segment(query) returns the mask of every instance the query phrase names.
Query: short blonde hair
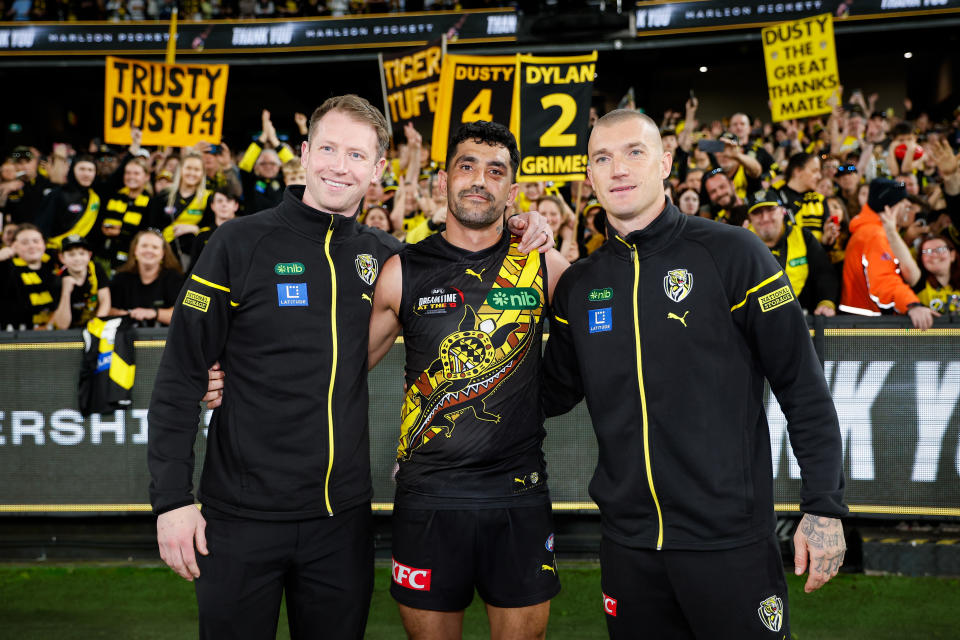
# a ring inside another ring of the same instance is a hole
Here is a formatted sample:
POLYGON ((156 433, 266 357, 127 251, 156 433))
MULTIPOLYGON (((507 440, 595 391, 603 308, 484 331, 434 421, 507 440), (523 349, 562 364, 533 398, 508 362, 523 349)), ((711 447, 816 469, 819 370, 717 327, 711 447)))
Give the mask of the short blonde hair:
POLYGON ((390 141, 390 132, 388 124, 382 112, 365 99, 354 94, 331 97, 313 112, 310 119, 308 133, 308 141, 311 139, 318 123, 323 116, 332 111, 338 111, 358 121, 372 126, 376 134, 378 145, 378 159, 384 157, 390 141))

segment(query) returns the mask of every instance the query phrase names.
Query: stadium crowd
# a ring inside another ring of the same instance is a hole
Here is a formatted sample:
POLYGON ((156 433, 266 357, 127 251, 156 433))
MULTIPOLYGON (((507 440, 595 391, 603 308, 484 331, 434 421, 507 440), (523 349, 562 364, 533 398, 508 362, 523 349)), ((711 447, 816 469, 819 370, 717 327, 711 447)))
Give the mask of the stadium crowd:
MULTIPOLYGON (((960 313, 960 172, 956 150, 960 145, 960 108, 952 121, 934 122, 926 113, 909 113, 911 120, 876 108, 877 97, 856 93, 827 116, 772 125, 738 112, 721 121, 697 122, 698 100, 688 100, 683 113, 668 110, 660 126, 665 148, 674 155, 666 192, 684 213, 744 227, 756 233, 777 257, 805 311, 814 315, 907 313, 916 328, 930 328, 935 316, 960 313)), ((0 207, 4 222, 0 254, 0 329, 9 330, 81 328, 93 316, 129 315, 145 326, 168 324, 181 283, 216 228, 237 215, 247 215, 278 204, 287 185, 305 183, 297 146, 282 142, 269 111, 262 112, 259 135, 245 147, 202 143, 186 149, 146 149, 136 128, 129 149, 112 148, 93 141, 83 150, 59 143, 49 150, 20 145, 5 154, 0 171, 0 207)), ((430 160, 430 144, 409 123, 393 146, 382 182, 369 188, 358 219, 411 244, 443 229, 447 200, 438 188, 438 165, 430 160)), ((524 181, 516 209, 540 211, 552 226, 557 247, 570 263, 586 257, 605 241, 605 215, 588 181, 563 183, 524 181)), ((290 122, 302 140, 307 135, 307 117, 297 112, 290 122)))

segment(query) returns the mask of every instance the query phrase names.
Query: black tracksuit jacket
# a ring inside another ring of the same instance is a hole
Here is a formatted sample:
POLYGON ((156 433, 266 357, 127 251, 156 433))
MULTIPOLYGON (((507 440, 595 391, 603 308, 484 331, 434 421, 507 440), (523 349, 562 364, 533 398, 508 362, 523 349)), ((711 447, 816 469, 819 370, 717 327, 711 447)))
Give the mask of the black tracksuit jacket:
POLYGON ((568 268, 555 289, 550 335, 545 355, 543 393, 546 415, 564 413, 585 396, 599 444, 599 461, 589 491, 601 510, 603 534, 619 544, 637 548, 704 550, 740 547, 770 535, 775 525, 770 439, 763 404, 763 381, 767 378, 787 418, 790 441, 802 470, 801 511, 832 517, 844 516, 841 436, 837 416, 801 310, 780 267, 762 241, 747 230, 687 216, 670 203, 648 227, 620 238, 611 227, 609 239, 599 250, 568 268))
POLYGON ((223 224, 210 240, 178 298, 150 404, 148 452, 151 503, 156 514, 195 502, 192 494, 193 446, 198 425, 198 402, 207 388, 207 369, 218 359, 226 373, 223 405, 212 415, 198 501, 233 515, 266 520, 295 520, 331 515, 369 500, 372 494, 369 461, 367 366, 368 326, 375 278, 386 259, 399 250, 400 243, 386 234, 358 225, 354 218, 320 212, 302 203, 303 186, 288 188, 280 206, 223 224))

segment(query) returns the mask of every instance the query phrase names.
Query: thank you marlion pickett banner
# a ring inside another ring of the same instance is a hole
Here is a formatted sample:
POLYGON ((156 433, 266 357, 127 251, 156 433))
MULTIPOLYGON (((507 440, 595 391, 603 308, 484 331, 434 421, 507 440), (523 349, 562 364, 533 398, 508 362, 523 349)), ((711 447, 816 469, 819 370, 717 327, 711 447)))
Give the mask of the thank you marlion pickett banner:
POLYGON ((592 89, 596 68, 597 54, 595 50, 592 54, 564 57, 542 57, 530 55, 518 55, 511 128, 519 143, 521 155, 520 181, 553 180, 584 180, 587 163, 587 140, 592 89))
POLYGON ((137 127, 143 131, 142 143, 146 145, 189 146, 203 140, 217 145, 221 140, 229 65, 174 65, 113 57, 106 57, 106 72, 104 116, 104 139, 107 143, 125 145, 131 143, 130 128, 137 127))
POLYGON ((774 122, 829 113, 832 109, 830 98, 838 92, 839 80, 832 17, 829 13, 789 22, 782 23, 761 29, 771 114, 774 122))

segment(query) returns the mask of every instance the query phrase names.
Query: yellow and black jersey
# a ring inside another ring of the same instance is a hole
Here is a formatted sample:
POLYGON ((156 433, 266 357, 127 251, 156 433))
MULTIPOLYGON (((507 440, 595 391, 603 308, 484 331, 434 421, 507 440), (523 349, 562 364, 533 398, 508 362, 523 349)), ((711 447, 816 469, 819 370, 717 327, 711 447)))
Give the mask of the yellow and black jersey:
POLYGON ((79 187, 74 181, 59 189, 54 189, 44 198, 36 224, 47 239, 47 247, 53 250, 59 250, 61 241, 69 235, 88 236, 94 228, 101 208, 101 200, 95 189, 79 187))
POLYGON ((60 289, 55 262, 48 254, 44 254, 40 268, 35 270, 30 268, 23 259, 16 257, 0 262, 0 330, 12 325, 14 329, 31 329, 48 325, 59 302, 60 289))
POLYGON ((133 237, 140 231, 157 225, 152 216, 157 212, 151 198, 146 192, 132 197, 128 188, 124 186, 106 200, 106 204, 102 207, 95 227, 91 234, 91 238, 94 242, 96 256, 110 263, 111 268, 115 269, 127 262, 130 243, 133 237), (119 236, 106 236, 101 229, 105 225, 119 228, 119 236))
POLYGON ((539 253, 522 254, 517 251, 518 238, 505 233, 498 243, 480 252, 469 252, 449 244, 442 235, 434 235, 401 251, 403 290, 399 316, 404 329, 407 392, 401 412, 401 426, 398 450, 397 501, 432 508, 462 508, 465 499, 473 506, 545 502, 548 498, 542 442, 545 435, 538 398, 542 327, 545 307, 546 267, 539 253))
POLYGON ((817 240, 821 239, 824 225, 829 216, 829 211, 823 195, 814 191, 807 192, 802 194, 785 185, 779 191, 785 207, 790 213, 797 225, 803 228, 809 229, 817 240))
POLYGON ((920 302, 943 315, 954 315, 960 313, 960 287, 954 287, 950 285, 943 286, 934 280, 921 280, 914 288, 920 302))
POLYGON ((785 230, 778 243, 769 249, 785 272, 793 290, 803 308, 812 314, 821 304, 836 309, 840 293, 840 282, 837 272, 833 267, 825 250, 808 229, 804 229, 792 223, 785 223, 785 230))

